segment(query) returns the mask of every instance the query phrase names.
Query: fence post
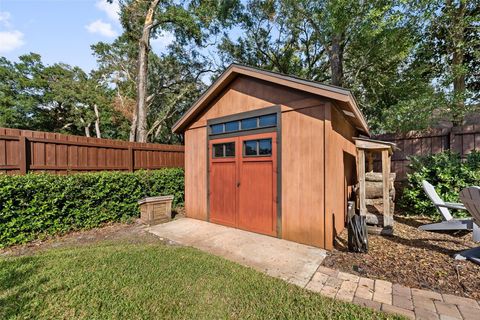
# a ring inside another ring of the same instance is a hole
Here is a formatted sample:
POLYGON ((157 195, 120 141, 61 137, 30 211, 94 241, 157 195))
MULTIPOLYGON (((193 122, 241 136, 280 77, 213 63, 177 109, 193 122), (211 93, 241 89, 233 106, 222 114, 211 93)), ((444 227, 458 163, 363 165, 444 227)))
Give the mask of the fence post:
POLYGON ((20 174, 26 174, 28 171, 28 162, 29 158, 28 149, 28 142, 26 137, 24 136, 20 136, 19 139, 19 166, 20 174))
POLYGON ((130 172, 134 172, 134 150, 132 146, 129 146, 128 149, 127 161, 128 169, 130 172))
POLYGON ((452 127, 449 131, 449 150, 454 151, 455 148, 456 138, 455 132, 454 132, 452 127))

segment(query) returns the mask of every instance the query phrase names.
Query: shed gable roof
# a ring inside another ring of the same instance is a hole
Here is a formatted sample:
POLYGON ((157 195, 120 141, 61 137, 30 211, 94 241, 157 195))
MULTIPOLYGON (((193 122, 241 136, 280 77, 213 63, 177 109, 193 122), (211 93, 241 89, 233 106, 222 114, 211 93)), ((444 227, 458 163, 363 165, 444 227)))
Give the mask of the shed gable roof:
POLYGON ((359 130, 369 135, 369 129, 364 117, 358 107, 355 99, 353 95, 349 90, 339 87, 320 83, 278 73, 246 66, 237 64, 231 64, 204 93, 185 113, 175 124, 172 129, 173 132, 178 133, 184 131, 189 124, 206 108, 211 101, 217 97, 219 93, 239 75, 243 75, 288 87, 324 97, 340 102, 340 107, 345 115, 354 125, 359 130))

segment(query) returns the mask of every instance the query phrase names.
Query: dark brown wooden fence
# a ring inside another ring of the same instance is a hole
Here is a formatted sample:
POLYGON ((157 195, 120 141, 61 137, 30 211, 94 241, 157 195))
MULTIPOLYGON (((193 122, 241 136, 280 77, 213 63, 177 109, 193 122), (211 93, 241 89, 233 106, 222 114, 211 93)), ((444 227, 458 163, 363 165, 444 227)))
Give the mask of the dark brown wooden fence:
MULTIPOLYGON (((409 156, 425 155, 433 154, 448 150, 460 153, 464 157, 473 150, 480 150, 480 125, 463 126, 455 127, 449 129, 432 129, 425 131, 414 131, 403 134, 390 134, 378 135, 373 138, 377 139, 397 143, 398 150, 392 155, 392 172, 397 173, 397 181, 402 181, 406 179, 407 167, 410 161, 408 159, 409 156)), ((375 160, 375 168, 379 165, 378 160, 375 160)))
POLYGON ((92 138, 44 132, 3 128, 0 128, 0 173, 15 174, 23 174, 27 172, 47 172, 61 174, 90 171, 132 171, 140 169, 157 169, 167 167, 184 167, 184 147, 179 145, 171 145, 129 142, 124 141, 92 138))

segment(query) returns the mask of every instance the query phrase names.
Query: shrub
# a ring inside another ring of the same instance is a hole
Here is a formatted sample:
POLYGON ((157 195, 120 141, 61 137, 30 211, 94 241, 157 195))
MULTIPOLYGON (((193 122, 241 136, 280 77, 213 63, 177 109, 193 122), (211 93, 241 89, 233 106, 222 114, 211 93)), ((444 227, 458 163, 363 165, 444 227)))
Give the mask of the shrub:
MULTIPOLYGON (((422 186, 422 180, 426 180, 432 184, 441 198, 447 202, 459 202, 459 193, 464 187, 480 184, 480 152, 471 152, 463 162, 458 153, 457 154, 449 151, 433 155, 417 157, 412 157, 409 167, 411 173, 407 174, 408 179, 408 183, 403 192, 402 198, 400 200, 400 206, 404 209, 407 214, 423 215, 438 219, 440 215, 434 207, 432 203, 425 193, 422 186)), ((468 214, 464 211, 456 211, 456 215, 463 216, 468 214)))
POLYGON ((69 175, 31 174, 15 176, 0 175, 0 247, 26 242, 49 235, 64 233, 68 231, 92 228, 107 222, 126 221, 133 217, 140 216, 137 201, 145 196, 166 195, 171 194, 175 196, 173 205, 183 205, 184 193, 184 174, 182 169, 163 169, 154 171, 140 171, 133 173, 111 172, 86 173, 69 175))

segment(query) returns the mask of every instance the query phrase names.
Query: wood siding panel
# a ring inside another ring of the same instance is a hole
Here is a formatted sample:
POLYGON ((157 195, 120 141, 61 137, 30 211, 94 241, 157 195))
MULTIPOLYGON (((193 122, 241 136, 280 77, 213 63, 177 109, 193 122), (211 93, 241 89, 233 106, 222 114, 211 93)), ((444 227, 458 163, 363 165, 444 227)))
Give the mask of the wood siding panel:
POLYGON ((188 216, 205 220, 207 216, 206 193, 203 189, 207 187, 206 168, 202 167, 206 164, 206 125, 208 120, 216 118, 277 105, 281 105, 281 157, 282 171, 281 204, 282 218, 281 237, 290 240, 319 247, 324 247, 325 232, 324 227, 324 172, 323 131, 324 107, 328 100, 293 89, 259 80, 239 77, 228 86, 190 126, 185 133, 186 153, 186 210, 188 216))
POLYGON ((356 177, 356 152, 352 137, 358 132, 335 106, 333 113, 329 117, 329 128, 325 126, 325 108, 332 105, 329 100, 275 84, 259 80, 239 77, 228 86, 190 126, 185 133, 186 149, 186 210, 189 217, 207 220, 207 165, 206 126, 208 120, 216 118, 277 105, 281 105, 281 134, 279 138, 281 145, 281 215, 281 238, 328 249, 333 248, 333 238, 345 228, 346 201, 352 192, 356 177))
POLYGON ((206 140, 207 136, 205 127, 202 128, 192 129, 185 131, 185 150, 189 150, 185 154, 185 205, 186 215, 189 217, 203 220, 207 220, 207 142, 206 140))
POLYGON ((320 99, 316 96, 275 84, 266 82, 261 80, 243 77, 239 77, 229 85, 225 91, 207 107, 202 115, 188 127, 191 128, 205 126, 208 119, 211 119, 234 114, 263 108, 275 105, 282 105, 282 111, 297 109, 318 105, 320 99))
POLYGON ((356 182, 356 150, 354 142, 352 138, 356 136, 356 129, 348 123, 342 113, 332 104, 327 104, 325 116, 325 211, 325 249, 332 249, 334 238, 343 231, 346 225, 347 201, 350 197, 356 182))
POLYGON ((316 107, 282 113, 281 126, 282 124, 281 140, 282 200, 282 238, 293 241, 320 247, 324 247, 324 151, 324 135, 324 106, 316 107))

